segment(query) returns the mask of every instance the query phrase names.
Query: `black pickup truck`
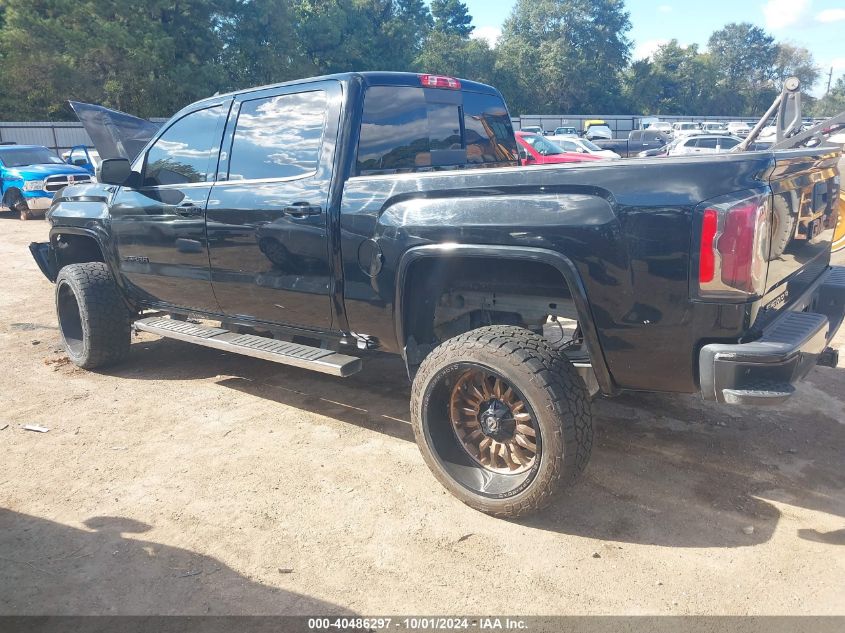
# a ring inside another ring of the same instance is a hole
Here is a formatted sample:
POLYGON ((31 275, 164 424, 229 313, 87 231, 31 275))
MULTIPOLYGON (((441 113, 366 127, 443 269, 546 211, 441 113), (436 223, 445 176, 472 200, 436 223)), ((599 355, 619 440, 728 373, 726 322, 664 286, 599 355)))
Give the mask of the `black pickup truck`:
POLYGON ((411 421, 423 457, 442 484, 463 501, 490 514, 515 517, 545 505, 559 484, 572 482, 586 466, 592 449, 591 397, 635 390, 692 393, 723 403, 781 403, 815 364, 836 365, 836 352, 827 347, 845 314, 845 269, 829 266, 839 184, 837 148, 743 153, 688 158, 521 168, 508 111, 495 88, 444 76, 354 72, 215 96, 183 109, 161 128, 137 157, 104 160, 96 184, 68 187, 56 195, 49 212, 49 242, 30 245, 37 263, 54 285, 58 319, 67 354, 77 366, 93 369, 127 359, 132 329, 340 376, 356 373, 373 349, 402 355, 412 382, 411 421), (775 257, 770 245, 782 231, 794 237, 775 257))
POLYGON ((640 152, 663 147, 668 144, 670 140, 668 136, 659 130, 650 130, 634 130, 630 132, 627 139, 595 140, 593 142, 604 150, 610 150, 615 152, 624 158, 637 156, 640 152))

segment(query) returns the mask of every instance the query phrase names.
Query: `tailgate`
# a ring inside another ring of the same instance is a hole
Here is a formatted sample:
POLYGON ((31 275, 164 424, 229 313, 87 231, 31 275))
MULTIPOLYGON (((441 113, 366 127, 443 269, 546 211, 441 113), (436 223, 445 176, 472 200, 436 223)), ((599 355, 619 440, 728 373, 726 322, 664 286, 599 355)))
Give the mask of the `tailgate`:
POLYGON ((777 298, 779 302, 788 282, 789 294, 794 296, 813 281, 829 265, 832 242, 837 220, 840 177, 837 165, 840 155, 838 149, 833 148, 775 151, 775 165, 768 178, 772 191, 772 212, 770 258, 767 280, 767 302, 777 298))

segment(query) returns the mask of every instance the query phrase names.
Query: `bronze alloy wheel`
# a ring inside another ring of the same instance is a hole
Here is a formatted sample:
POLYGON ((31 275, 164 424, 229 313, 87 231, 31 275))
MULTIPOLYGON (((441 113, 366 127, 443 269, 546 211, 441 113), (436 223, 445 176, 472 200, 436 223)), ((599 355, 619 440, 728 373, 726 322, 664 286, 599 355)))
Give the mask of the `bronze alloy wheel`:
POLYGON ((463 448, 473 460, 489 471, 505 474, 521 474, 531 469, 537 457, 537 427, 525 403, 508 382, 491 372, 480 368, 470 368, 460 375, 452 388, 449 405, 450 419, 453 430, 463 448))

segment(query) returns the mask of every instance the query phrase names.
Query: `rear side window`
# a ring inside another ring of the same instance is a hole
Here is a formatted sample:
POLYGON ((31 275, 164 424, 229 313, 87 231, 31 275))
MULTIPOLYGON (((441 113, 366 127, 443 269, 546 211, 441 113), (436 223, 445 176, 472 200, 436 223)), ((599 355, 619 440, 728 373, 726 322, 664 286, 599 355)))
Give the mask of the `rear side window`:
POLYGON ((512 163, 517 160, 517 150, 510 118, 502 101, 498 96, 469 92, 456 92, 412 87, 374 86, 368 89, 365 98, 357 162, 357 174, 365 175, 512 163))
POLYGON ((246 101, 241 106, 235 129, 229 161, 229 180, 293 178, 309 175, 316 172, 326 119, 327 99, 325 91, 311 91, 246 101))
POLYGON ((630 140, 633 141, 639 141, 641 140, 642 132, 638 131, 633 131, 630 136, 630 140))
POLYGON ((718 139, 714 138, 706 138, 702 139, 697 139, 697 147, 705 148, 710 149, 716 149, 718 139))
POLYGON ((217 135, 217 124, 223 112, 223 105, 192 112, 175 122, 157 139, 147 153, 144 181, 145 186, 200 183, 209 179, 209 173, 215 169, 220 139, 217 135))

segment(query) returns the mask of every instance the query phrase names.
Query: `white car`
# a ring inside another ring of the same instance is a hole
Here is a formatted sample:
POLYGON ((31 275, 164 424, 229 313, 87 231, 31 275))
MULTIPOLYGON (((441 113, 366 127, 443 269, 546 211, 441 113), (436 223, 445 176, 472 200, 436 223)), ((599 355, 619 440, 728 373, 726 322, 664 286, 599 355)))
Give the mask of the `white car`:
POLYGON ((588 154, 602 158, 613 159, 618 159, 622 157, 618 154, 610 150, 603 149, 588 140, 577 137, 573 138, 569 136, 561 135, 547 137, 567 152, 588 154))
POLYGON ((701 124, 701 129, 703 133, 710 134, 728 134, 728 130, 725 124, 720 122, 705 122, 701 124))
POLYGON ((713 135, 697 134, 699 135, 678 138, 668 147, 668 156, 678 156, 700 154, 709 154, 726 152, 742 142, 741 138, 725 135, 713 135))
POLYGON ((673 133, 673 127, 671 123, 658 121, 650 124, 648 129, 663 132, 666 136, 671 137, 673 133))
POLYGON ((535 133, 541 135, 541 136, 545 134, 541 126, 527 126, 521 128, 521 131, 528 133, 535 133))
POLYGON ((776 140, 777 132, 776 126, 771 125, 763 127, 758 136, 758 140, 763 141, 772 141, 776 140))
POLYGON ((727 130, 729 134, 742 138, 746 138, 751 131, 751 127, 747 123, 741 122, 729 122, 727 125, 727 130))
POLYGON ((587 130, 585 134, 586 139, 591 140, 599 139, 608 140, 612 140, 613 134, 610 128, 605 125, 591 125, 587 130))
POLYGON ((701 132, 701 128, 699 123, 691 122, 677 122, 673 124, 673 136, 676 138, 682 138, 702 133, 701 132))

